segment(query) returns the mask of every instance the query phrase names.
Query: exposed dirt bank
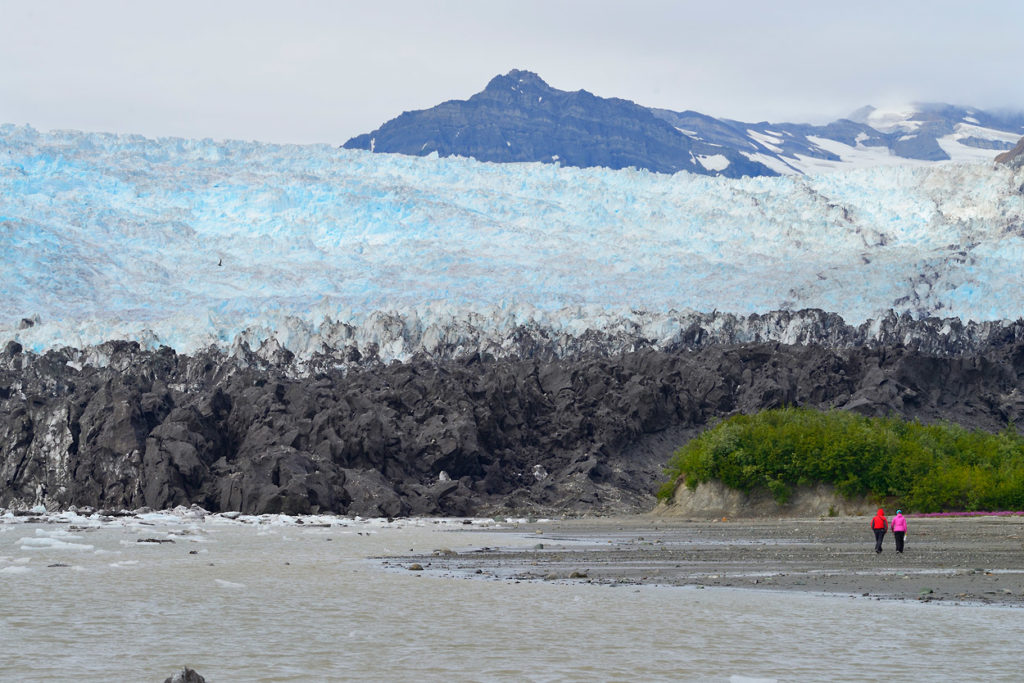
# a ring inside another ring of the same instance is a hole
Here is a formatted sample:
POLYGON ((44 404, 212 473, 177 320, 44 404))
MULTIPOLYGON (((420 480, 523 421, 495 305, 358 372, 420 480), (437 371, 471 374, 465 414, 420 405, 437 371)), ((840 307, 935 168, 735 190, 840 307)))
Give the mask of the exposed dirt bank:
POLYGON ((855 499, 845 498, 836 493, 833 487, 823 484, 812 487, 795 488, 786 504, 779 505, 767 490, 753 491, 749 495, 727 487, 719 482, 704 482, 691 491, 686 485, 678 485, 670 503, 659 505, 653 513, 657 516, 708 519, 726 517, 731 518, 802 517, 810 518, 828 516, 872 515, 879 505, 863 497, 855 499))
MULTIPOLYGON (((637 584, 789 590, 900 600, 941 601, 945 603, 1024 606, 1024 517, 910 518, 905 553, 896 554, 892 534, 887 535, 883 553, 876 555, 868 517, 760 519, 704 521, 651 515, 645 516, 522 523, 508 532, 536 536, 537 544, 531 549, 476 548, 465 552, 439 548, 432 556, 399 558, 397 565, 406 568, 417 562, 427 571, 460 576, 509 580, 570 580, 612 585, 637 584)), ((470 548, 474 540, 470 532, 454 541, 470 548)), ((382 560, 394 567, 395 558, 382 560)))

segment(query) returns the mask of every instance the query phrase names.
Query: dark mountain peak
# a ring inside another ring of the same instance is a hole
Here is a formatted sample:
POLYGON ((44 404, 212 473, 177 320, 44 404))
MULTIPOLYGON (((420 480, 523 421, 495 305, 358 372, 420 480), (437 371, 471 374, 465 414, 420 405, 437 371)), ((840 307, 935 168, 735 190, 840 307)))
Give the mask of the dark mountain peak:
POLYGON ((553 90, 538 74, 525 70, 513 69, 506 74, 495 76, 486 86, 484 92, 509 89, 518 90, 540 91, 544 92, 553 90))
POLYGON ((513 107, 519 109, 539 106, 550 107, 553 100, 561 100, 569 93, 552 88, 537 74, 529 71, 514 69, 505 74, 496 76, 490 80, 484 90, 473 95, 465 102, 474 104, 489 102, 495 105, 513 107))
MULTIPOLYGON (((616 98, 602 98, 582 89, 574 91, 561 90, 551 86, 535 73, 529 71, 513 69, 506 74, 495 76, 482 91, 469 98, 468 102, 473 103, 486 101, 520 109, 538 108, 550 111, 555 110, 563 110, 575 107, 610 109, 620 108, 624 105, 634 108, 634 115, 645 115, 646 109, 633 102, 616 98)), ((619 111, 602 113, 616 115, 619 111)))

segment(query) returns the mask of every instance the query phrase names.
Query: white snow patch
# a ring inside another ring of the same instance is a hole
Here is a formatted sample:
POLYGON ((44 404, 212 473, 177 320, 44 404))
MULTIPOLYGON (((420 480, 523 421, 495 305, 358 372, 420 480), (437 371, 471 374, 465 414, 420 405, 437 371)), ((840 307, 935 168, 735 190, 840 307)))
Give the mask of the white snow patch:
POLYGON ((774 171, 783 175, 791 175, 801 173, 802 169, 793 167, 781 158, 762 153, 756 153, 740 152, 746 157, 751 160, 762 164, 774 171))
POLYGON ((921 121, 909 119, 918 113, 919 109, 914 105, 900 105, 886 108, 877 108, 868 115, 865 122, 873 128, 882 132, 891 133, 900 130, 910 132, 916 131, 922 125, 921 121))
POLYGON ((996 130, 990 128, 959 123, 954 128, 954 132, 952 136, 957 139, 968 137, 972 137, 1009 143, 1014 144, 1022 137, 1017 133, 996 130))
MULTIPOLYGON (((992 162, 996 156, 1006 150, 999 150, 983 149, 963 144, 959 141, 964 137, 969 137, 955 132, 954 134, 938 138, 937 143, 950 157, 952 162, 961 163, 977 163, 992 162)), ((987 138, 991 140, 1000 138, 987 138)))
POLYGON ((781 138, 759 132, 749 128, 747 131, 748 136, 756 141, 766 148, 776 153, 781 153, 782 149, 778 145, 782 144, 782 140, 781 138))
POLYGON ((699 162, 705 169, 713 171, 722 171, 730 165, 729 159, 723 155, 698 155, 697 159, 699 162))
POLYGON ((842 167, 833 162, 802 157, 798 157, 803 166, 823 171, 827 169, 836 170, 843 170, 852 168, 863 169, 890 166, 910 167, 931 165, 935 163, 894 156, 886 146, 867 146, 858 144, 855 148, 830 139, 813 136, 808 136, 808 140, 817 146, 839 156, 842 161, 842 167))

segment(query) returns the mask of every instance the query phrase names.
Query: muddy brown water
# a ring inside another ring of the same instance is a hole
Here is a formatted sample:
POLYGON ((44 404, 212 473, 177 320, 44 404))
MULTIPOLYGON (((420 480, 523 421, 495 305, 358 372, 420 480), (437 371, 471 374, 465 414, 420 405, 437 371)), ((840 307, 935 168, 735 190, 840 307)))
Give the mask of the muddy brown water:
POLYGON ((753 574, 777 574, 782 562, 796 573, 802 553, 818 552, 823 563, 862 562, 864 572, 922 570, 905 580, 916 586, 938 587, 927 570, 946 570, 920 558, 959 557, 993 570, 1000 586, 1009 584, 1001 558, 1012 559, 1017 525, 976 523, 948 526, 958 532, 950 539, 913 519, 903 567, 894 557, 869 555, 866 520, 782 523, 699 523, 613 520, 531 523, 452 520, 363 520, 320 518, 185 518, 165 513, 117 520, 30 521, 0 518, 0 681, 159 681, 187 665, 213 681, 423 680, 428 681, 546 681, 951 680, 1018 680, 1024 661, 1021 610, 1010 601, 986 605, 978 601, 884 599, 811 590, 760 590, 753 574), (652 572, 685 569, 700 581, 650 581, 652 572), (991 563, 978 545, 982 535, 992 542, 991 563), (546 566, 539 557, 563 557, 546 566), (414 557, 426 570, 409 569, 414 557))

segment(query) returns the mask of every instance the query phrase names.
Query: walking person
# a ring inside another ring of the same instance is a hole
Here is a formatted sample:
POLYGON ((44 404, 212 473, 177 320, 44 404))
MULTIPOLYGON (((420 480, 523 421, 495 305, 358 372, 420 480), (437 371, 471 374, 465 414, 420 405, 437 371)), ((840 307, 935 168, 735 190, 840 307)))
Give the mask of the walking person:
POLYGON ((902 553, 904 549, 904 541, 907 529, 907 522, 905 518, 902 514, 901 510, 897 510, 897 512, 891 523, 891 529, 894 535, 896 550, 897 553, 902 553))
POLYGON ((875 538, 875 554, 882 553, 882 543, 888 527, 888 523, 882 508, 879 508, 875 516, 872 520, 871 525, 875 538))

